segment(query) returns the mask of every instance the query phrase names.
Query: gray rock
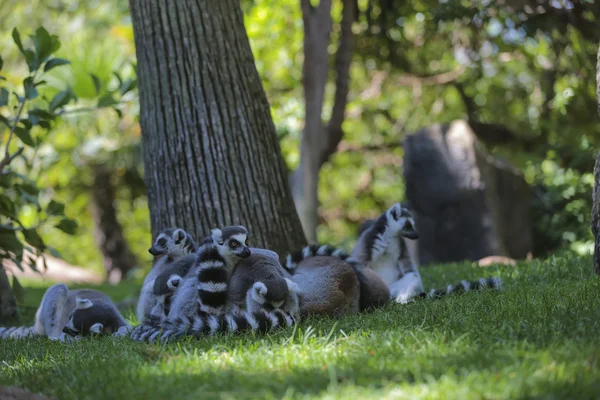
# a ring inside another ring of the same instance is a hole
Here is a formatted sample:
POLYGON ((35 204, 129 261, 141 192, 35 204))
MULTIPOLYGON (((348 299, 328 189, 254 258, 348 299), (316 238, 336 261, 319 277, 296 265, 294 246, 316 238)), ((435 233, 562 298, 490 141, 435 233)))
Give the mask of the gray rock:
POLYGON ((532 227, 530 219, 531 196, 529 187, 521 173, 507 162, 491 156, 477 139, 469 124, 464 121, 455 121, 448 125, 434 125, 408 136, 404 143, 404 175, 406 183, 406 194, 419 232, 418 249, 420 264, 469 260, 475 261, 487 256, 498 255, 520 259, 525 258, 532 248, 532 227))

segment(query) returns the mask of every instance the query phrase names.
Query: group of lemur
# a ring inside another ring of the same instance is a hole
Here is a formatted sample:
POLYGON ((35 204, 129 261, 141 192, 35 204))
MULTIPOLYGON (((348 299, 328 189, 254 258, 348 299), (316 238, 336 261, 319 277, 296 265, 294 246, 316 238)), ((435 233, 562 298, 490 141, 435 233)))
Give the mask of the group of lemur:
POLYGON ((37 311, 34 326, 0 328, 0 338, 23 338, 31 336, 45 336, 51 339, 68 341, 95 334, 102 335, 128 336, 135 341, 165 341, 187 336, 198 336, 247 331, 266 332, 282 326, 292 326, 308 315, 342 316, 377 308, 391 301, 404 304, 419 299, 435 298, 487 288, 499 289, 502 282, 498 277, 461 282, 439 290, 424 291, 421 277, 407 246, 407 241, 419 238, 409 210, 397 202, 361 233, 351 254, 329 245, 311 245, 280 258, 274 251, 250 247, 248 230, 243 226, 230 226, 212 230, 210 235, 197 243, 191 235, 179 228, 165 229, 158 234, 149 251, 155 258, 154 265, 145 278, 138 303, 137 318, 141 323, 134 328, 126 321, 108 296, 96 290, 84 289, 69 291, 65 284, 57 284, 47 290, 37 311))

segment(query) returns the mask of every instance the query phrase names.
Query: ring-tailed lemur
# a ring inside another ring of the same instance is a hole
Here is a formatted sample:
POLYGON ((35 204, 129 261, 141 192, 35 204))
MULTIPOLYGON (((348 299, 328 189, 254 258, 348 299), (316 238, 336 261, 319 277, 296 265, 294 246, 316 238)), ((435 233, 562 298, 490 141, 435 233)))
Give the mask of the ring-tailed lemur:
POLYGON ((287 258, 285 267, 292 274, 302 260, 317 256, 330 256, 338 258, 347 262, 354 266, 357 272, 364 271, 366 267, 372 270, 389 286, 390 298, 400 303, 405 303, 416 297, 439 297, 460 291, 472 291, 484 288, 501 288, 502 282, 498 277, 473 281, 463 281, 456 285, 450 285, 444 289, 438 290, 434 289, 429 294, 424 291, 421 277, 404 240, 413 240, 418 238, 413 219, 408 209, 401 207, 400 203, 396 203, 385 212, 374 222, 364 229, 350 255, 329 245, 316 245, 308 246, 299 251, 291 253, 287 258))
POLYGON ((195 253, 197 246, 191 235, 182 229, 176 228, 168 228, 161 231, 148 251, 149 253, 158 258, 144 280, 136 312, 138 320, 141 321, 150 313, 157 304, 157 299, 154 295, 154 281, 164 270, 166 266, 183 257, 195 253))
POLYGON ((226 314, 215 315, 204 312, 198 308, 194 315, 185 315, 171 316, 166 320, 161 321, 154 317, 149 318, 144 324, 136 327, 130 336, 133 340, 153 342, 160 336, 163 341, 184 336, 198 336, 229 332, 240 332, 246 330, 261 332, 269 331, 281 326, 293 326, 299 319, 299 304, 301 295, 296 284, 286 279, 281 272, 282 268, 275 253, 262 249, 251 249, 251 256, 240 261, 233 270, 230 282, 230 290, 228 294, 228 310, 226 314), (257 287, 263 290, 253 296, 253 292, 257 287), (269 300, 260 298, 261 294, 265 295, 269 300), (280 308, 272 308, 274 304, 280 308), (270 291, 271 295, 267 296, 270 291), (247 299, 248 303, 244 304, 247 299))
MULTIPOLYGON (((229 275, 234 265, 240 260, 248 257, 252 254, 247 246, 249 242, 247 229, 242 226, 228 226, 222 229, 212 229, 210 237, 204 239, 196 251, 194 264, 172 295, 169 311, 165 318, 160 318, 161 320, 172 321, 182 318, 189 318, 200 312, 212 315, 219 315, 224 313, 227 302, 228 284, 229 275)), ((132 331, 132 338, 136 337, 141 330, 146 328, 146 321, 132 331)), ((156 320, 144 317, 144 320, 152 321, 156 320)))
POLYGON ((121 315, 112 301, 108 296, 101 292, 89 289, 81 289, 69 291, 65 284, 56 284, 47 289, 36 313, 35 324, 29 327, 18 327, 0 328, 0 338, 22 338, 30 336, 45 336, 53 340, 69 340, 71 335, 86 335, 90 333, 109 334, 120 336, 128 334, 132 328, 121 315))
POLYGON ((189 272, 194 265, 196 261, 195 255, 186 255, 165 266, 162 273, 158 275, 154 281, 153 290, 153 294, 156 299, 156 303, 149 314, 156 316, 167 316, 170 308, 170 300, 189 272))

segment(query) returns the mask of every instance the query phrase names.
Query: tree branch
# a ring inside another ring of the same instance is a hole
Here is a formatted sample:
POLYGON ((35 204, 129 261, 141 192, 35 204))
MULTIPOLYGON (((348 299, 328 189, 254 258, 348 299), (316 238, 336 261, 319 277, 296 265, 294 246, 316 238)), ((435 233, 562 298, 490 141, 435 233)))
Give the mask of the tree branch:
POLYGON ((352 30, 352 25, 356 18, 356 4, 354 0, 343 0, 343 7, 340 34, 340 40, 335 60, 336 80, 336 88, 331 117, 327 127, 327 138, 326 143, 321 152, 319 161, 321 165, 326 162, 335 151, 343 136, 342 124, 344 120, 348 97, 349 90, 350 70, 352 59, 354 36, 352 30))
POLYGON ((9 137, 6 145, 4 158, 0 162, 0 174, 4 169, 4 168, 24 151, 24 147, 20 147, 14 154, 10 155, 9 151, 9 147, 15 131, 17 123, 19 120, 23 110, 26 98, 24 96, 20 105, 16 116, 10 131, 9 137))

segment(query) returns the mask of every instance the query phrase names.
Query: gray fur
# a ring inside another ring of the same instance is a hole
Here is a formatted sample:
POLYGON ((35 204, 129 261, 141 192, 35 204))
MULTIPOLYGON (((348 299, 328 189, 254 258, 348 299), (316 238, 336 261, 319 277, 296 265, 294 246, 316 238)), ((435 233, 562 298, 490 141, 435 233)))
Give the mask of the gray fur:
POLYGON ((147 315, 151 313, 158 304, 158 300, 154 292, 154 280, 171 264, 176 260, 182 257, 192 254, 196 251, 197 246, 194 240, 189 233, 179 228, 169 228, 161 231, 157 236, 149 252, 154 255, 160 257, 155 262, 152 268, 145 278, 138 302, 136 315, 139 321, 142 321, 147 315))
POLYGON ((81 289, 69 291, 67 286, 63 284, 57 284, 48 288, 36 313, 35 324, 31 327, 0 329, 0 338, 11 337, 23 338, 29 336, 45 336, 53 340, 70 340, 70 337, 62 331, 69 328, 73 316, 77 309, 77 299, 86 299, 94 303, 97 307, 78 311, 78 321, 85 321, 86 327, 102 321, 105 326, 112 328, 110 333, 124 334, 131 330, 131 326, 123 318, 110 298, 105 294, 95 290, 87 289, 81 289))

